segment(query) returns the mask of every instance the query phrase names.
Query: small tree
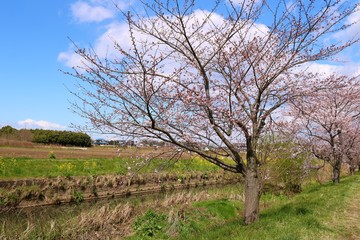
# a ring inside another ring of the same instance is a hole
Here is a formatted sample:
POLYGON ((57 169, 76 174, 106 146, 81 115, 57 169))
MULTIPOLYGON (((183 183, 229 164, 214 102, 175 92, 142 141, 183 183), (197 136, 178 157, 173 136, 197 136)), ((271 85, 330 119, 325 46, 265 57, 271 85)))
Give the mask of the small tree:
POLYGON ((268 135, 270 136, 263 137, 260 142, 258 148, 258 157, 261 163, 262 176, 264 185, 269 184, 269 186, 276 185, 276 188, 281 187, 288 193, 296 193, 301 191, 301 186, 304 180, 310 172, 306 167, 306 163, 309 159, 310 153, 297 144, 292 139, 279 135, 280 136, 268 135))
POLYGON ((76 68, 74 73, 68 73, 81 80, 74 94, 81 100, 80 104, 74 104, 74 110, 89 120, 95 128, 103 132, 116 132, 135 137, 157 139, 197 154, 212 163, 228 171, 242 174, 245 179, 245 205, 244 218, 246 225, 256 221, 259 215, 260 181, 258 168, 259 164, 257 153, 258 141, 272 114, 290 99, 299 90, 300 83, 312 78, 295 68, 307 62, 325 59, 341 51, 355 42, 355 40, 340 43, 328 41, 326 45, 324 38, 337 31, 348 28, 344 21, 357 7, 349 1, 329 0, 319 2, 298 0, 287 3, 281 0, 272 2, 253 0, 236 1, 216 1, 212 9, 200 10, 195 0, 182 1, 178 0, 163 1, 155 0, 142 2, 144 9, 143 14, 134 12, 124 14, 129 31, 122 39, 114 39, 114 45, 119 55, 104 59, 91 50, 78 48, 77 52, 83 60, 83 65, 76 68), (240 147, 243 143, 246 147, 246 158, 240 154, 240 147), (130 44, 124 44, 124 38, 129 40, 130 44))
POLYGON ((332 166, 333 172, 333 183, 340 183, 340 174, 341 166, 346 155, 351 158, 354 145, 358 131, 358 124, 357 120, 360 115, 360 102, 359 98, 360 92, 359 85, 356 79, 333 75, 327 78, 328 83, 326 87, 294 101, 292 106, 294 111, 298 114, 298 118, 294 120, 296 125, 299 130, 298 134, 301 144, 305 145, 317 158, 327 162, 332 166))

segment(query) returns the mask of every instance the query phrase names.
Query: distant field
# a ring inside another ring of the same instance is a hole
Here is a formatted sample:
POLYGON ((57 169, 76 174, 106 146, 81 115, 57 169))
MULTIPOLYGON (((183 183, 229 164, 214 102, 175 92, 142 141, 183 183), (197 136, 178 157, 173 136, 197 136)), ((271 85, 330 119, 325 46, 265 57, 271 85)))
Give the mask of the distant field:
POLYGON ((162 159, 155 159, 144 166, 139 166, 141 163, 141 159, 125 158, 116 158, 112 159, 100 158, 78 159, 38 159, 19 157, 0 157, 0 179, 13 178, 51 177, 62 176, 83 176, 94 175, 117 174, 125 174, 128 172, 149 173, 154 172, 176 172, 180 173, 200 171, 221 171, 218 167, 200 159, 189 160, 187 159, 181 159, 175 162, 162 159))
POLYGON ((113 146, 85 148, 73 147, 50 146, 44 145, 39 145, 28 142, 12 141, 6 141, 6 143, 3 139, 0 143, 0 157, 19 157, 42 158, 48 158, 50 152, 54 153, 58 159, 69 158, 79 158, 83 159, 90 158, 103 158, 126 157, 134 157, 144 155, 155 154, 159 154, 164 151, 169 151, 169 149, 164 148, 158 149, 151 147, 144 147, 140 148, 132 147, 117 147, 113 146))
POLYGON ((99 147, 83 148, 52 146, 34 145, 27 147, 16 145, 18 146, 4 146, 0 147, 0 179, 9 178, 16 178, 41 177, 94 175, 115 174, 125 174, 129 171, 134 172, 174 171, 178 172, 193 171, 219 171, 218 167, 207 162, 194 155, 186 153, 176 156, 181 160, 177 161, 173 156, 173 149, 165 148, 144 147, 140 148, 134 147, 99 147), (152 159, 149 163, 146 161, 152 159))

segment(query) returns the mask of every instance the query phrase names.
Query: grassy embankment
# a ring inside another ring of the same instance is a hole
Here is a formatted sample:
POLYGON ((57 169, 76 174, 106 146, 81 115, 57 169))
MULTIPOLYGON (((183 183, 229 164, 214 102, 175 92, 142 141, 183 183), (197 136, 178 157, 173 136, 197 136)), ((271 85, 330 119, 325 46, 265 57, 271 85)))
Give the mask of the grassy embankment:
POLYGON ((7 216, 1 215, 2 227, 0 231, 0 238, 39 239, 121 239, 126 235, 134 234, 126 239, 184 239, 188 240, 199 239, 294 239, 359 239, 360 229, 360 175, 343 178, 341 184, 335 185, 329 182, 323 185, 313 184, 306 186, 303 192, 292 197, 270 194, 263 195, 261 199, 261 215, 259 221, 249 226, 243 226, 242 218, 243 203, 241 185, 233 185, 218 189, 199 189, 186 192, 167 194, 153 198, 149 197, 133 198, 106 203, 98 202, 92 205, 74 205, 62 206, 51 211, 47 208, 38 210, 24 211, 7 216))
POLYGON ((240 216, 243 208, 242 203, 228 198, 199 202, 193 204, 184 211, 180 211, 172 217, 167 213, 157 213, 149 212, 136 220, 134 227, 138 229, 136 233, 131 239, 150 239, 149 235, 154 235, 153 239, 197 239, 232 239, 236 240, 245 239, 349 239, 360 239, 360 175, 344 178, 340 184, 335 185, 330 182, 324 185, 313 184, 306 187, 303 193, 290 198, 281 195, 277 196, 271 194, 263 195, 261 201, 262 210, 259 221, 249 226, 244 226, 240 216), (152 219, 157 219, 156 224, 152 219))

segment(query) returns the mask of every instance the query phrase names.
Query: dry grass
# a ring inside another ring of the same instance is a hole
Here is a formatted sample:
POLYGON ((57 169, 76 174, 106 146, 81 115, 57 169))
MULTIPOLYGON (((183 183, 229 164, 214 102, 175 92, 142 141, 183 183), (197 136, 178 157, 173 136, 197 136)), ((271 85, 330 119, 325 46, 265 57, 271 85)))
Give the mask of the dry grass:
POLYGON ((132 219, 134 215, 134 207, 127 203, 125 204, 118 204, 115 208, 111 208, 108 204, 103 206, 99 209, 95 209, 89 212, 82 213, 76 220, 77 224, 75 225, 74 229, 69 229, 68 232, 79 234, 83 236, 89 234, 89 237, 96 239, 95 235, 104 236, 100 233, 106 233, 107 236, 112 235, 123 236, 129 233, 130 229, 129 223, 132 219), (97 231, 97 234, 93 233, 97 231))
POLYGON ((15 140, 7 139, 0 138, 0 146, 4 146, 19 147, 26 147, 28 148, 35 147, 35 144, 31 142, 15 140))
POLYGON ((111 239, 120 239, 131 234, 132 234, 132 224, 137 217, 145 213, 146 210, 151 209, 155 209, 156 211, 167 212, 168 218, 168 222, 171 224, 175 224, 181 221, 186 208, 194 202, 209 199, 213 199, 215 195, 210 195, 207 191, 193 192, 183 191, 167 195, 162 199, 149 200, 141 203, 141 207, 133 203, 121 203, 113 207, 108 204, 96 209, 92 209, 89 211, 83 212, 72 220, 71 222, 75 223, 72 228, 67 227, 67 231, 62 235, 71 238, 75 236, 81 236, 81 239, 103 239, 104 235, 111 239))
MULTIPOLYGON (((163 199, 152 202, 143 203, 139 209, 135 210, 135 206, 128 203, 123 204, 119 204, 113 208, 107 204, 98 209, 94 209, 91 211, 80 214, 76 220, 77 224, 73 229, 69 230, 71 232, 85 232, 89 230, 99 232, 103 231, 108 232, 118 232, 128 228, 135 215, 135 212, 143 212, 144 209, 152 208, 159 209, 173 208, 175 206, 182 208, 186 205, 190 205, 191 203, 211 198, 210 196, 205 190, 197 193, 184 191, 168 195, 163 199)), ((171 215, 171 210, 169 215, 171 215)))
POLYGON ((169 207, 177 205, 187 205, 192 203, 195 202, 207 199, 211 196, 205 191, 202 191, 197 193, 191 192, 181 192, 173 194, 168 195, 161 201, 160 201, 159 205, 163 207, 169 207))

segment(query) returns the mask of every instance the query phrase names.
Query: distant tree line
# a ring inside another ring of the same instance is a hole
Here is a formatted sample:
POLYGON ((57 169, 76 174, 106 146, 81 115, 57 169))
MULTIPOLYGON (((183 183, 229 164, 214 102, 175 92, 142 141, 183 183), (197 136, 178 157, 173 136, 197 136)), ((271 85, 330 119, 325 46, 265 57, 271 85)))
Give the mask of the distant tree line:
POLYGON ((32 141, 36 143, 51 144, 67 145, 76 146, 87 147, 91 146, 91 138, 87 134, 79 132, 64 131, 44 130, 40 129, 37 129, 33 130, 29 130, 33 133, 33 137, 32 141))
POLYGON ((10 126, 5 126, 0 129, 0 138, 3 138, 11 140, 28 141, 36 143, 47 144, 56 144, 61 145, 68 146, 91 147, 91 137, 85 133, 68 131, 49 130, 37 129, 24 129, 18 130, 10 126))

